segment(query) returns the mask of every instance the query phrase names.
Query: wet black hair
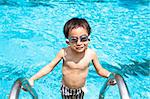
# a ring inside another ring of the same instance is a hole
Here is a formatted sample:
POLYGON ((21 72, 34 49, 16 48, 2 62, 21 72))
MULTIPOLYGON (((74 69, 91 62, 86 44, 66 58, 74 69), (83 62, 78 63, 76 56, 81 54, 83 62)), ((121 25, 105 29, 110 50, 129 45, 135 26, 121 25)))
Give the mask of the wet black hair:
POLYGON ((86 29, 88 33, 89 36, 91 32, 91 28, 89 24, 86 19, 80 18, 73 18, 69 20, 65 23, 63 31, 66 38, 68 38, 69 33, 72 29, 80 27, 82 27, 86 29))

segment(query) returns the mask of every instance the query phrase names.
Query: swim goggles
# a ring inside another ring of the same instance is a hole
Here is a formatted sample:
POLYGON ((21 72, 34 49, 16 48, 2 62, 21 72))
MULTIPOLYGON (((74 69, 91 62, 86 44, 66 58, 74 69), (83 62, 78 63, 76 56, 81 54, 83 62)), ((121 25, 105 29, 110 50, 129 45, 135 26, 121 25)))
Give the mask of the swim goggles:
POLYGON ((73 43, 74 44, 78 42, 78 39, 80 39, 80 42, 85 42, 89 40, 90 42, 89 36, 85 35, 81 35, 80 37, 72 36, 68 37, 69 42, 73 43))

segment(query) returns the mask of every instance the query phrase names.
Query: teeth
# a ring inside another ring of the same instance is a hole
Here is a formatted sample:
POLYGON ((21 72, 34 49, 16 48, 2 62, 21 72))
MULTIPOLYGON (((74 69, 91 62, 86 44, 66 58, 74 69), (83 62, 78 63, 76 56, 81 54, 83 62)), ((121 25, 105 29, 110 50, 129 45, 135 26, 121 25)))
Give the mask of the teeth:
POLYGON ((81 48, 75 48, 78 49, 82 49, 84 47, 79 47, 81 48))

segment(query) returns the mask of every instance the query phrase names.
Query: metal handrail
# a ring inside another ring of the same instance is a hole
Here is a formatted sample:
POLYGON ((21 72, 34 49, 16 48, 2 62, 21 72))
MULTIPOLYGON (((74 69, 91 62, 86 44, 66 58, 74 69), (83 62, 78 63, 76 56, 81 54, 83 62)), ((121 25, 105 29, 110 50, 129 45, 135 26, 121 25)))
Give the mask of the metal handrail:
POLYGON ((9 99, 18 99, 21 87, 22 89, 22 86, 24 90, 29 92, 33 99, 38 99, 38 96, 36 92, 30 85, 27 79, 25 78, 20 78, 16 80, 12 87, 9 97, 9 99))
POLYGON ((99 98, 100 99, 104 99, 105 93, 108 88, 108 86, 111 84, 109 82, 114 79, 115 79, 118 86, 121 98, 122 99, 130 99, 130 97, 128 89, 126 84, 122 76, 119 74, 112 73, 108 78, 106 82, 104 84, 100 91, 99 98))

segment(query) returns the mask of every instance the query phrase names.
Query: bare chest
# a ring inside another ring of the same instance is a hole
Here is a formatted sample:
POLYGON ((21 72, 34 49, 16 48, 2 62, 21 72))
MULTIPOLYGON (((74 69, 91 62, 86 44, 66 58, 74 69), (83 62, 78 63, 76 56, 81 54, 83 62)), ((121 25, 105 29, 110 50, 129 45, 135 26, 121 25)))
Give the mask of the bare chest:
POLYGON ((84 57, 80 59, 76 58, 72 58, 71 60, 71 56, 70 58, 67 59, 67 57, 64 61, 64 66, 65 66, 71 69, 82 69, 80 70, 85 69, 89 66, 90 60, 90 59, 84 57))

